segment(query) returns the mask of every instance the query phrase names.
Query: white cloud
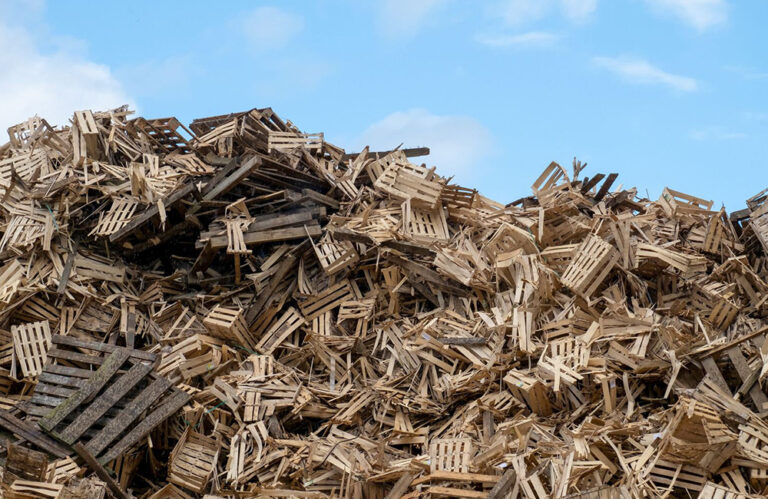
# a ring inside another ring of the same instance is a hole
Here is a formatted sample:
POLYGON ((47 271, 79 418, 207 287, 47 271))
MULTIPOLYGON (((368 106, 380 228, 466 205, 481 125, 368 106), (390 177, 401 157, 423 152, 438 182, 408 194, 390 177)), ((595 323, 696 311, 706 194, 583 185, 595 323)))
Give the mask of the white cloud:
POLYGON ((550 46, 557 42, 560 37, 555 34, 547 32, 530 32, 514 35, 496 35, 478 34, 475 39, 480 43, 492 47, 539 47, 550 46))
POLYGON ((597 8, 597 0, 503 0, 497 5, 496 12, 508 25, 517 26, 538 20, 553 13, 558 13, 573 22, 582 22, 589 18, 597 8))
POLYGON ((597 7, 597 0, 561 0, 560 2, 564 15, 570 19, 576 21, 582 21, 590 17, 597 7))
POLYGON ((753 67, 737 65, 730 65, 725 67, 728 71, 734 72, 739 75, 746 80, 763 80, 768 79, 768 72, 757 69, 753 67))
POLYGON ((387 36, 393 38, 403 37, 408 38, 413 36, 420 30, 431 14, 446 3, 447 0, 380 0, 379 5, 379 14, 378 21, 380 31, 387 36))
POLYGON ((672 74, 654 66, 645 60, 626 57, 618 57, 614 58, 606 57, 594 57, 592 60, 595 65, 608 70, 618 75, 628 82, 638 84, 651 84, 664 85, 677 90, 687 92, 692 92, 698 90, 698 83, 696 79, 688 77, 672 74))
POLYGON ((746 137, 746 134, 727 129, 720 126, 711 126, 692 130, 689 134, 690 138, 699 141, 707 141, 718 140, 716 141, 732 140, 746 137))
POLYGON ((663 14, 670 15, 678 18, 700 31, 702 31, 725 22, 728 17, 728 5, 726 0, 645 0, 653 9, 663 14))
POLYGON ((36 37, 28 30, 19 26, 10 27, 0 22, 0 112, 0 131, 37 114, 46 119, 52 124, 67 124, 74 110, 84 109, 105 110, 125 104, 134 104, 120 83, 113 75, 109 67, 88 60, 81 50, 72 49, 77 44, 67 43, 50 52, 43 52, 36 42, 36 37))
POLYGON ((254 9, 243 15, 240 21, 242 30, 246 38, 250 42, 253 49, 260 51, 282 47, 288 43, 304 29, 304 19, 299 15, 276 7, 265 6, 254 9))
POLYGON ((481 166, 480 161, 491 152, 493 141, 490 131, 475 119, 467 116, 435 115, 424 109, 411 109, 393 113, 368 127, 355 142, 355 146, 361 148, 368 144, 374 150, 389 150, 402 143, 407 147, 425 146, 430 148, 429 164, 437 166, 437 173, 446 176, 459 175, 463 179, 469 178, 474 170, 481 166))
POLYGON ((760 123, 768 123, 768 112, 752 111, 745 111, 740 114, 741 118, 745 120, 760 123))

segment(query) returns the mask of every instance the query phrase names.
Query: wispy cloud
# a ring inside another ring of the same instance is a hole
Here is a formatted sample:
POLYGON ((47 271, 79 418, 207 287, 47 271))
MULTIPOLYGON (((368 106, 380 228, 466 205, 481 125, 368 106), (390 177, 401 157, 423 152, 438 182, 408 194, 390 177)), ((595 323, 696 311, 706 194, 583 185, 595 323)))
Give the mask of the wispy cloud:
POLYGON ((419 32, 432 14, 445 4, 448 0, 380 0, 378 11, 378 23, 380 32, 390 38, 410 38, 419 32))
POLYGON ((698 83, 696 79, 667 72, 651 64, 645 60, 641 59, 626 57, 594 57, 592 60, 597 67, 603 68, 619 76, 626 81, 634 84, 657 85, 663 85, 684 92, 692 92, 698 90, 698 83))
POLYGON ((762 71, 753 67, 744 66, 736 65, 729 65, 724 68, 727 70, 737 74, 746 80, 764 80, 768 79, 768 71, 762 71))
POLYGON ((740 115, 742 119, 752 122, 761 123, 768 123, 768 112, 752 111, 743 111, 740 115))
POLYGON ((560 0, 560 6, 565 16, 573 21, 580 22, 589 18, 595 11, 597 7, 597 0, 560 0))
POLYGON ((497 16, 501 17, 505 23, 511 26, 518 26, 535 21, 552 14, 559 14, 574 22, 583 22, 593 14, 597 7, 597 0, 501 0, 494 9, 497 16))
POLYGON ((713 141, 711 140, 722 141, 731 140, 743 138, 747 136, 745 133, 735 131, 719 126, 707 126, 709 127, 700 128, 692 130, 689 135, 693 140, 702 141, 713 141))
POLYGON ((479 34, 476 37, 476 41, 484 45, 492 47, 545 47, 554 45, 561 37, 553 33, 537 31, 512 35, 502 35, 479 34))
POLYGON ((88 59, 83 43, 67 43, 55 48, 53 52, 43 51, 38 45, 32 31, 46 30, 45 26, 34 25, 27 28, 18 25, 10 26, 0 22, 0 83, 0 131, 36 114, 47 119, 52 124, 66 125, 74 110, 83 109, 105 110, 125 104, 136 105, 108 66, 96 63, 88 59))
POLYGON ((489 130, 475 119, 468 116, 438 115, 419 108, 395 112, 372 124, 355 140, 353 146, 361 148, 369 144, 373 150, 383 150, 390 149, 404 142, 404 147, 430 146, 429 164, 438 166, 438 173, 445 175, 459 175, 463 178, 469 178, 472 172, 489 153, 493 145, 493 139, 489 130))
POLYGON ((726 0, 645 0, 653 9, 662 14, 676 17, 700 31, 704 31, 710 28, 723 23, 728 19, 728 5, 726 0))
POLYGON ((243 34, 250 43, 252 49, 262 51, 281 47, 286 45, 304 30, 304 20, 302 16, 280 8, 269 6, 262 6, 251 10, 240 17, 238 21, 243 34))

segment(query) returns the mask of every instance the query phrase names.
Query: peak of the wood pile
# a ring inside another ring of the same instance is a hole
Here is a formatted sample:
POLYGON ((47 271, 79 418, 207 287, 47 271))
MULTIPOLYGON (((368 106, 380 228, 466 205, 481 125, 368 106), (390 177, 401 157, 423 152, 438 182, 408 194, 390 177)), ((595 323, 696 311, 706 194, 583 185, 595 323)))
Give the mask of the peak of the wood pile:
POLYGON ((267 108, 194 120, 187 128, 174 118, 133 118, 126 107, 105 112, 77 111, 68 126, 54 127, 38 116, 8 129, 10 142, 0 147, 0 418, 3 480, 0 495, 7 497, 338 497, 361 498, 408 497, 757 497, 768 493, 768 398, 763 387, 768 367, 768 208, 766 190, 747 200, 747 208, 729 215, 706 200, 667 188, 658 200, 640 199, 636 190, 615 187, 616 174, 583 177, 584 164, 575 161, 571 170, 552 162, 532 186, 532 195, 504 206, 409 160, 429 153, 428 149, 348 152, 325 141, 323 133, 305 133, 267 108))

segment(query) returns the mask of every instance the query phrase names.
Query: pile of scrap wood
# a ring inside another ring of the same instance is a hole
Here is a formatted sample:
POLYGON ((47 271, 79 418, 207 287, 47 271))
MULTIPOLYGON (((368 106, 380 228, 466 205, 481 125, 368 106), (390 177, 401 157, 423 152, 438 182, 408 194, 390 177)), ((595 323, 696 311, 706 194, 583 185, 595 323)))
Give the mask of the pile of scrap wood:
POLYGON ((68 126, 56 127, 36 117, 8 129, 10 142, 0 147, 0 457, 2 497, 308 497, 384 498, 407 497, 750 497, 768 493, 768 397, 763 387, 768 369, 768 194, 764 190, 731 216, 705 200, 666 188, 656 202, 614 185, 616 174, 584 177, 579 161, 569 171, 552 162, 533 185, 533 195, 503 206, 408 159, 428 153, 426 148, 350 154, 264 109, 194 120, 187 128, 174 118, 131 118, 127 107, 104 112, 77 111, 68 126))

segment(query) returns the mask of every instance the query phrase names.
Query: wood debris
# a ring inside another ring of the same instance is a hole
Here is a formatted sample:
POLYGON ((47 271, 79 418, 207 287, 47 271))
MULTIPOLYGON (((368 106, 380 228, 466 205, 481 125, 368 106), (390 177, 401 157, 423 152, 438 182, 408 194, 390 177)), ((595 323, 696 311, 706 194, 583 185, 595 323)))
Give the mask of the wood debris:
POLYGON ((503 206, 411 159, 429 153, 428 148, 347 153, 318 133, 305 133, 267 108, 199 119, 186 126, 174 118, 137 119, 124 107, 104 112, 76 111, 68 127, 54 127, 38 116, 9 128, 9 142, 0 147, 0 417, 3 477, 0 497, 410 497, 579 497, 759 497, 768 494, 768 396, 763 386, 768 370, 768 189, 747 200, 747 208, 728 215, 709 201, 667 188, 658 200, 643 199, 635 189, 615 188, 616 174, 582 177, 585 165, 575 161, 571 171, 552 162, 531 187, 533 195, 503 206))

